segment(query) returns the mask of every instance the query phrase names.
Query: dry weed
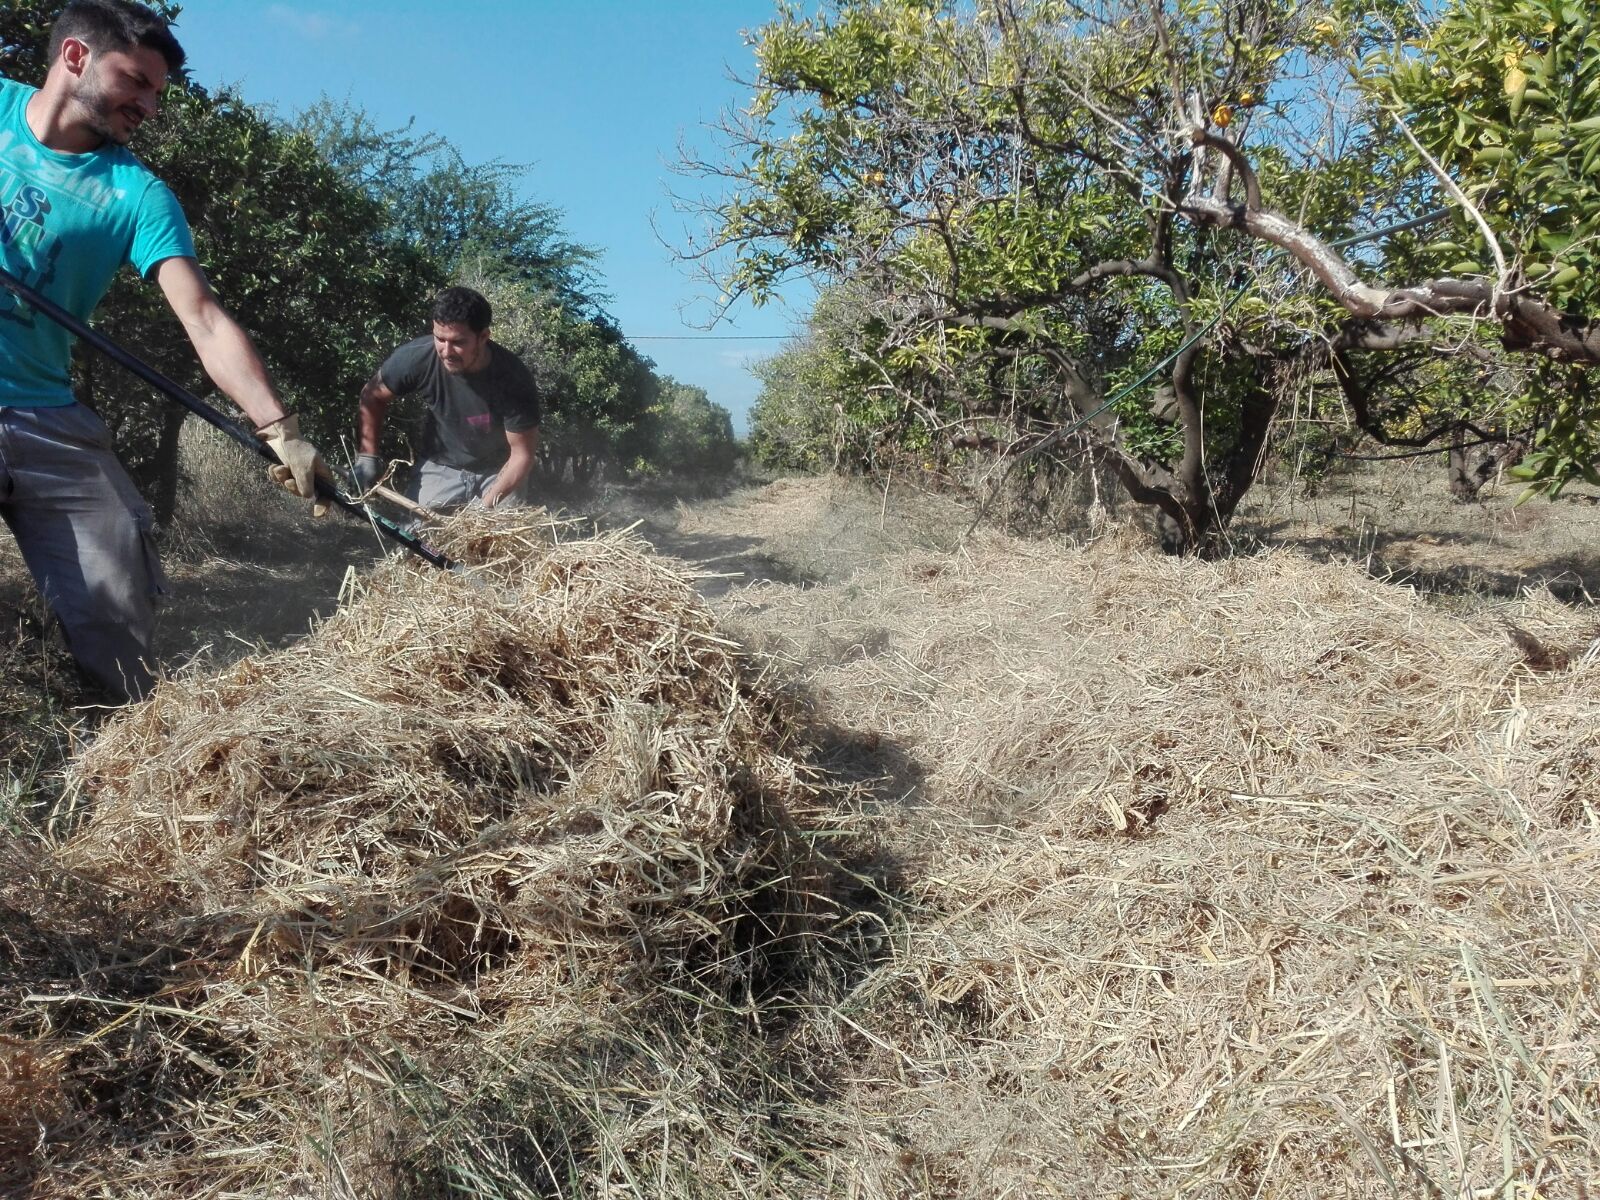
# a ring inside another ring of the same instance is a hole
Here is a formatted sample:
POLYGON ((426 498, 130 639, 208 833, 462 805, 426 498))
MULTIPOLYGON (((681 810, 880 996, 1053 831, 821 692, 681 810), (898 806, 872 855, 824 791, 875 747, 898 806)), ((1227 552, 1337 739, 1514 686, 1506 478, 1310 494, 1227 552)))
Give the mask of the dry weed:
POLYGON ((547 526, 461 523, 445 536, 488 586, 389 564, 302 646, 168 685, 80 760, 84 828, 38 867, 9 855, 0 889, 0 1095, 3 1180, 24 1195, 963 1197, 1579 1197, 1600 1173, 1600 1006, 1593 930, 1600 893, 1600 656, 1593 617, 1537 593, 1461 616, 1349 567, 1278 552, 1211 563, 1161 559, 1122 533, 1070 551, 986 535, 945 550, 930 511, 790 480, 755 501, 680 513, 679 544, 725 557, 776 544, 804 557, 803 586, 767 580, 728 594, 726 610, 865 765, 881 769, 876 823, 901 907, 875 966, 835 993, 802 992, 832 918, 815 793, 795 770, 791 727, 681 580, 618 537, 562 543, 547 526))

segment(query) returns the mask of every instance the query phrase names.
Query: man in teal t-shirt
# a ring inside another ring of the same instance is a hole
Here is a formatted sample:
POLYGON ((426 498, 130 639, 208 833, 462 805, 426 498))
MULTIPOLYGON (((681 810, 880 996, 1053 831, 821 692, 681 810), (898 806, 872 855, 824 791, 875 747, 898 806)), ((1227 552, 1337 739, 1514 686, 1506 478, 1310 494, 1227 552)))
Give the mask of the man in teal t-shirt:
MULTIPOLYGON (((49 71, 42 90, 0 79, 0 268, 86 320, 125 263, 158 283, 212 380, 250 417, 285 467, 273 468, 292 491, 309 498, 322 465, 314 447, 300 437, 250 339, 222 307, 198 265, 188 225, 171 192, 125 146, 156 107, 170 76, 181 70, 185 55, 163 18, 132 0, 71 0, 52 29, 49 71)), ((109 433, 96 414, 76 403, 69 384, 70 336, 47 317, 0 289, 0 510, 80 666, 116 700, 145 695, 151 685, 152 599, 165 583, 152 544, 152 516, 112 451, 109 433)))

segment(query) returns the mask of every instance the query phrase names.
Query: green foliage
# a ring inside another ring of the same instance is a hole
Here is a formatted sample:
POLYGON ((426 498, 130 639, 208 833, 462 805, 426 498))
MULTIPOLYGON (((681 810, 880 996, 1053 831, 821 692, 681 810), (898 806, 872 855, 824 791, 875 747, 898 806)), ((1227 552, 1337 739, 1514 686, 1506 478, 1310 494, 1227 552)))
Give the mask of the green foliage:
MULTIPOLYGON (((1216 230, 1228 221, 1190 219, 1189 196, 1242 201, 1242 169, 1225 185, 1217 150, 1200 159, 1178 133, 1198 114, 1251 164, 1265 204, 1326 243, 1451 202, 1444 186, 1404 138, 1397 112, 1487 215, 1515 268, 1505 285, 1531 288, 1579 317, 1596 312, 1600 221, 1600 72, 1594 11, 1562 0, 1473 0, 1421 10, 1397 0, 1187 0, 1160 10, 1121 0, 1086 7, 1049 0, 838 0, 816 12, 788 6, 753 38, 760 67, 755 96, 733 134, 732 195, 714 206, 726 292, 764 300, 790 271, 849 286, 874 317, 841 343, 819 335, 770 362, 751 437, 758 456, 790 465, 866 461, 887 441, 909 448, 990 417, 1009 427, 1020 446, 1052 429, 1082 430, 1095 454, 1119 467, 1131 489, 1195 529, 1225 518, 1253 477, 1271 411, 1352 320, 1344 298, 1318 289, 1296 261, 1216 230), (1120 391, 1199 332, 1202 340, 1146 389, 1120 391), (1093 413, 1115 392, 1115 425, 1093 424, 1093 413)), ((1508 369, 1505 348, 1463 326, 1445 336, 1472 364, 1452 371, 1385 332, 1387 366, 1363 373, 1374 389, 1354 419, 1379 438, 1439 437, 1454 427, 1545 430, 1529 460, 1538 479, 1581 475, 1600 439, 1580 371, 1508 369), (1526 391, 1508 404, 1506 385, 1521 382, 1526 391), (1464 379, 1487 369, 1493 388, 1464 379)), ((1360 273, 1418 281, 1489 263, 1474 223, 1461 213, 1451 234, 1403 232, 1348 252, 1360 273)))
POLYGON ((653 362, 629 345, 614 324, 603 318, 576 321, 562 309, 559 320, 551 322, 536 354, 557 377, 560 397, 549 422, 545 457, 547 473, 560 477, 569 472, 575 482, 587 482, 602 461, 625 464, 642 455, 649 428, 649 416, 659 401, 662 381, 653 372, 653 362))
POLYGON ((836 393, 827 381, 831 372, 823 354, 810 341, 788 348, 756 364, 755 371, 762 388, 751 411, 750 449, 757 461, 771 467, 816 472, 828 467, 827 453, 831 438, 831 401, 836 393))
MULTIPOLYGON (((752 450, 766 462, 792 466, 869 463, 892 444, 937 467, 949 451, 1008 428, 1019 443, 1082 421, 1101 398, 1138 378, 1217 312, 1247 256, 1236 244, 1172 222, 1170 199, 1188 179, 1189 155, 1170 137, 1172 72, 1159 31, 1138 6, 1113 4, 1085 16, 1051 0, 976 6, 908 0, 859 0, 806 16, 788 7, 754 39, 762 74, 740 138, 739 189, 716 213, 718 238, 732 251, 723 280, 726 292, 762 300, 790 270, 819 271, 867 310, 858 321, 823 317, 809 340, 770 361, 752 423, 752 450)), ((1243 346, 1246 337, 1267 344, 1322 318, 1316 306, 1261 298, 1235 307, 1223 338, 1207 341, 1198 376, 1188 359, 1172 368, 1204 383, 1205 423, 1188 437, 1169 412, 1152 411, 1153 386, 1128 394, 1100 426, 1112 452, 1139 471, 1185 479, 1160 485, 1204 520, 1233 504, 1209 499, 1208 462, 1226 473, 1260 428, 1262 373, 1243 346)), ((1190 6, 1173 30, 1209 108, 1259 103, 1305 23, 1301 7, 1270 3, 1190 6)))
POLYGON ((859 288, 841 287, 819 296, 805 337, 754 366, 762 387, 750 414, 750 449, 757 462, 781 469, 818 471, 841 465, 851 467, 871 464, 876 438, 896 423, 896 413, 886 411, 882 378, 862 350, 882 328, 864 320, 864 299, 859 288))
MULTIPOLYGON (((627 463, 641 456, 662 389, 649 361, 630 346, 605 312, 592 270, 598 252, 569 240, 557 208, 519 194, 526 169, 502 163, 468 164, 445 139, 406 128, 382 131, 359 108, 324 100, 304 114, 299 123, 328 159, 391 215, 385 235, 393 246, 427 252, 455 279, 484 293, 495 309, 495 339, 525 360, 539 383, 544 406, 541 434, 541 466, 548 478, 587 481, 602 462, 627 463)), ((414 296, 413 325, 421 322, 427 296, 414 296)))
MULTIPOLYGON (((1491 230, 1513 275, 1505 285, 1528 288, 1576 317, 1600 315, 1600 61, 1593 52, 1600 41, 1600 14, 1590 5, 1551 0, 1460 0, 1443 10, 1422 38, 1375 58, 1383 72, 1370 86, 1403 113, 1419 140, 1461 186, 1491 230)), ((1532 374, 1519 408, 1519 420, 1538 427, 1535 448, 1515 473, 1552 497, 1572 478, 1593 478, 1596 451, 1600 446, 1600 415, 1587 372, 1548 363, 1532 374)), ((1418 257, 1440 274, 1493 276, 1498 271, 1477 222, 1458 212, 1452 233, 1422 247, 1418 257)))
POLYGON ((1569 483, 1580 480, 1600 488, 1600 401, 1593 372, 1559 363, 1540 363, 1529 395, 1549 408, 1538 425, 1532 450, 1508 473, 1529 485, 1518 503, 1540 494, 1554 500, 1569 483))
MULTIPOLYGON (((1600 38, 1600 16, 1592 6, 1554 0, 1461 0, 1445 9, 1420 42, 1390 51, 1378 59, 1387 73, 1371 86, 1388 87, 1419 140, 1453 175, 1484 216, 1509 259, 1520 263, 1524 278, 1555 304, 1578 311, 1600 311, 1600 116, 1600 62, 1593 50, 1600 38)), ((1441 266, 1452 274, 1488 273, 1494 268, 1475 222, 1458 213, 1455 235, 1432 245, 1441 266)))
POLYGON ((299 116, 296 127, 310 137, 333 168, 358 183, 366 193, 384 205, 388 214, 387 238, 396 245, 423 248, 451 274, 471 270, 512 278, 534 293, 552 295, 577 312, 597 311, 603 301, 593 271, 599 252, 571 240, 563 228, 561 211, 553 205, 521 195, 520 186, 530 168, 501 161, 469 164, 449 141, 433 133, 418 134, 413 125, 383 131, 360 108, 324 98, 299 116))
POLYGON ((725 408, 712 402, 704 389, 665 377, 661 379, 660 399, 652 410, 648 424, 648 443, 643 449, 642 460, 655 471, 686 476, 717 476, 729 474, 737 464, 741 449, 734 435, 731 413, 725 408))

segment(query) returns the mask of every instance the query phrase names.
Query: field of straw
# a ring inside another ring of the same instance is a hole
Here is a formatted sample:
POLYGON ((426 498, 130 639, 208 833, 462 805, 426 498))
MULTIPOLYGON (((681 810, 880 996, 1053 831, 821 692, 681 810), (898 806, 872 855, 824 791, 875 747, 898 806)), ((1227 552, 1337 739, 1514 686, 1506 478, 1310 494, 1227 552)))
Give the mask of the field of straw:
MULTIPOLYGON (((899 870, 901 917, 880 965, 807 1030, 839 1063, 837 1094, 821 1117, 830 1149, 821 1196, 1299 1196, 1580 1197, 1600 1179, 1600 998, 1595 939, 1600 880, 1600 620, 1539 593, 1456 616, 1412 590, 1282 550, 1212 563, 1165 559, 1123 534, 1075 550, 986 536, 951 554, 884 517, 876 497, 786 483, 737 514, 748 530, 770 512, 774 544, 808 547, 816 584, 759 583, 729 597, 725 619, 785 668, 833 723, 871 737, 883 788, 878 819, 899 870)), ((725 530, 714 515, 679 537, 725 530)))
POLYGON ((174 679, 75 757, 50 838, 12 833, 0 882, 0 1188, 24 1196, 1014 1198, 1019 1197, 1590 1197, 1600 1173, 1600 619, 1545 592, 1440 600, 1344 564, 1278 548, 1207 563, 1163 558, 1127 529, 1077 547, 977 533, 934 498, 797 479, 652 516, 642 532, 701 573, 700 592, 629 533, 580 538, 551 523, 460 524, 443 535, 477 567, 465 578, 387 565, 354 583, 334 617, 294 647, 174 679))

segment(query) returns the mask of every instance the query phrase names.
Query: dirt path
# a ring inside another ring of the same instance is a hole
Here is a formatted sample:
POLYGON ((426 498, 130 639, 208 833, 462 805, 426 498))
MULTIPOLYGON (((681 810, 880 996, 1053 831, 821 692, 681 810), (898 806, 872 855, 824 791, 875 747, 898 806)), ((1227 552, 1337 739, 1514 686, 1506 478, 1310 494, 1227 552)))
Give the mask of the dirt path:
POLYGON ((623 491, 608 498, 600 519, 614 526, 633 524, 658 551, 709 575, 699 586, 708 599, 737 601, 744 590, 769 584, 799 589, 847 580, 861 570, 881 565, 887 558, 912 550, 954 552, 970 518, 965 510, 953 501, 902 485, 885 489, 859 482, 821 478, 785 480, 739 489, 724 497, 672 505, 651 504, 623 491))
MULTIPOLYGON (((1544 587, 1564 603, 1587 604, 1600 592, 1600 495, 1580 485, 1554 504, 1536 500, 1519 506, 1517 484, 1487 487, 1479 501, 1462 505, 1446 496, 1442 471, 1429 464, 1388 464, 1335 477, 1314 490, 1289 480, 1264 482, 1252 493, 1232 532, 1236 551, 1247 554, 1264 547, 1291 548, 1313 559, 1355 562, 1375 578, 1415 587, 1455 607, 1509 599, 1544 587)), ((662 553, 724 578, 701 583, 709 599, 722 600, 762 582, 799 587, 845 578, 907 549, 950 552, 960 544, 970 521, 969 511, 950 500, 895 481, 885 492, 877 485, 825 479, 795 479, 739 490, 724 498, 685 503, 653 502, 624 492, 608 498, 603 518, 614 525, 640 521, 640 531, 662 553)), ((1137 526, 1139 516, 1124 504, 1118 519, 1137 526)))

